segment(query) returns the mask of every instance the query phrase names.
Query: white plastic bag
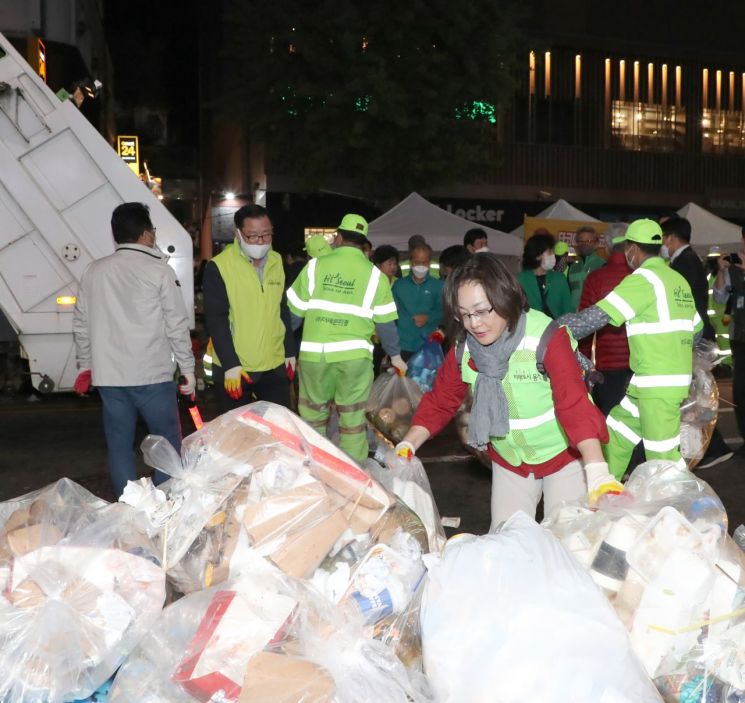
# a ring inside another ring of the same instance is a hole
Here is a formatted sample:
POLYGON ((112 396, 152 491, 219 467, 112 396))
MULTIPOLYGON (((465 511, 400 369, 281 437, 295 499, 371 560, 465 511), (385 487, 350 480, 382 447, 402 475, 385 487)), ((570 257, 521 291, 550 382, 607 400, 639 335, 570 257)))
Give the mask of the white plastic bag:
POLYGON ((88 696, 110 678, 160 613, 165 597, 165 576, 151 541, 139 523, 135 511, 125 505, 107 505, 67 479, 9 503, 16 509, 9 513, 6 503, 0 507, 0 512, 5 518, 0 538, 0 700, 16 703, 59 703, 88 696))
POLYGON ((368 460, 365 465, 366 470, 386 488, 393 493, 409 507, 420 519, 426 528, 429 544, 429 552, 439 552, 445 544, 446 539, 433 493, 425 470, 421 460, 414 456, 409 460, 397 456, 395 452, 389 449, 382 453, 383 466, 372 460, 368 460))
POLYGON ((431 564, 421 608, 422 640, 425 669, 437 702, 544 703, 649 703, 662 701, 632 651, 628 635, 594 582, 550 533, 520 511, 511 517, 497 534, 481 536, 459 535, 449 541, 439 562, 431 564))

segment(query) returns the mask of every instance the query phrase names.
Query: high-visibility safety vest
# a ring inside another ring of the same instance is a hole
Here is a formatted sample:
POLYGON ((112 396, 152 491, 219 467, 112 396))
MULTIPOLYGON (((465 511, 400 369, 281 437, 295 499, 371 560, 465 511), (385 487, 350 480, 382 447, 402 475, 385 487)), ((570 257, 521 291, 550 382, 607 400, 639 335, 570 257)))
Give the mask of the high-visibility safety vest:
MULTIPOLYGON (((503 438, 491 437, 491 443, 497 453, 512 466, 519 466, 523 463, 538 464, 548 461, 566 449, 569 445, 566 435, 555 416, 551 380, 538 371, 536 353, 541 336, 552 320, 540 311, 531 309, 526 314, 526 326, 523 339, 510 358, 507 372, 502 382, 509 409, 509 433, 503 438)), ((470 354, 466 345, 461 363, 461 378, 474 388, 478 374, 469 364, 470 354)), ((569 334, 574 350, 577 344, 569 334)))
MULTIPOLYGON (((440 278, 440 265, 438 261, 432 260, 429 267, 429 275, 434 278, 440 278)), ((409 258, 400 263, 399 267, 401 271, 402 277, 410 275, 411 271, 411 264, 409 258)))
POLYGON ((379 269, 369 262, 361 250, 352 246, 341 246, 323 257, 310 260, 287 292, 287 299, 292 313, 305 319, 299 359, 311 361, 342 361, 363 358, 372 358, 373 347, 372 340, 375 324, 397 320, 398 316, 388 280, 379 269))
POLYGON ((693 335, 704 327, 697 312, 689 284, 680 274, 668 267, 661 257, 650 257, 596 305, 609 315, 612 325, 619 326, 625 323, 630 352, 630 367, 634 373, 628 387, 628 393, 634 397, 683 399, 687 395, 691 380, 693 335))
POLYGON ((731 317, 726 311, 727 303, 718 303, 714 298, 713 291, 713 287, 717 277, 717 274, 710 274, 707 278, 709 295, 708 298, 708 311, 709 319, 714 329, 720 357, 723 357, 722 364, 731 364, 730 328, 731 317))
MULTIPOLYGON (((213 259, 220 273, 226 288, 229 304, 229 320, 234 348, 242 366, 247 371, 261 372, 276 368, 284 363, 284 351, 285 327, 280 316, 280 308, 284 291, 285 276, 281 256, 272 250, 268 252, 263 272, 263 280, 260 280, 254 265, 245 256, 238 245, 234 241, 213 259)), ((214 364, 221 365, 215 352, 212 360, 214 364)))

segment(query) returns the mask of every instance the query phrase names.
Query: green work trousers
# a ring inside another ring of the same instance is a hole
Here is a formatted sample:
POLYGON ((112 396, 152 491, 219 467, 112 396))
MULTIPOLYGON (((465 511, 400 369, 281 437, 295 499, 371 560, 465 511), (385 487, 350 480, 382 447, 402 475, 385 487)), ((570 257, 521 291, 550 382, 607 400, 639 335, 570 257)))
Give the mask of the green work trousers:
POLYGON ((611 473, 619 480, 624 476, 634 449, 639 442, 643 442, 645 453, 647 460, 662 459, 678 462, 685 466, 680 453, 680 399, 658 398, 637 398, 626 395, 619 404, 612 409, 607 419, 609 442, 602 448, 611 473))
POLYGON ((335 403, 339 416, 340 438, 340 448, 346 452, 361 465, 368 456, 367 427, 365 417, 365 410, 373 380, 373 365, 369 358, 351 360, 330 362, 301 360, 299 375, 299 396, 298 403, 300 416, 320 433, 325 434, 330 412, 331 404, 335 403))

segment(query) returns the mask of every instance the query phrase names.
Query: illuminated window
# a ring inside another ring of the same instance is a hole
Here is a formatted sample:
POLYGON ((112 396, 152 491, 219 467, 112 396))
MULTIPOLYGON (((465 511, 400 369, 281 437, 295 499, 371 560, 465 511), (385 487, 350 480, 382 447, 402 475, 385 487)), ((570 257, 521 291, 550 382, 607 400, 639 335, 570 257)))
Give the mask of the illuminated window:
POLYGON ((623 101, 613 101, 611 109, 611 130, 613 146, 631 150, 677 151, 683 149, 686 116, 685 109, 675 106, 623 101))
POLYGON ((304 230, 304 240, 306 243, 311 236, 320 235, 324 237, 329 244, 332 244, 336 236, 337 230, 336 228, 312 227, 306 227, 304 230))
POLYGON ((745 112, 732 110, 713 110, 705 107, 702 116, 701 126, 702 132, 702 152, 707 153, 722 153, 732 151, 740 151, 745 149, 745 112))

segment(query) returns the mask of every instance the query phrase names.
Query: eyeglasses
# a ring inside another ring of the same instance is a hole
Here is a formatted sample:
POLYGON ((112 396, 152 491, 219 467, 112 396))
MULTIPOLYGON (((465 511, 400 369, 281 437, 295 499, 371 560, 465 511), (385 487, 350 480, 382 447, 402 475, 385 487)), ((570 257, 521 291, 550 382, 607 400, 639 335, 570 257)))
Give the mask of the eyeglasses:
POLYGON ((250 244, 269 242, 272 241, 273 235, 273 231, 261 232, 249 232, 245 233, 241 231, 241 235, 244 240, 245 241, 250 244))
POLYGON ((485 321, 495 308, 491 307, 487 309, 477 310, 472 313, 460 313, 460 317, 456 317, 457 320, 465 324, 467 323, 472 324, 485 321))
POLYGON ((598 241, 595 239, 588 239, 586 240, 578 240, 577 239, 576 244, 581 245, 590 244, 594 244, 598 241))

